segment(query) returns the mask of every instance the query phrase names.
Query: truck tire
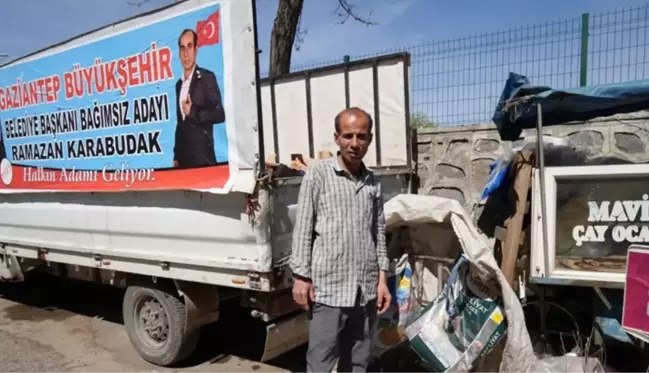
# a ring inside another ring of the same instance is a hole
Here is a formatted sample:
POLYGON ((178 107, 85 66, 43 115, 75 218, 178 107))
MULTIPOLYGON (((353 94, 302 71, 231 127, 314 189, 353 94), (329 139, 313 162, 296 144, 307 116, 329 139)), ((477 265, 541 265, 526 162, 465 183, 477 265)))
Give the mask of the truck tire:
POLYGON ((199 330, 188 335, 186 331, 187 322, 185 305, 178 296, 159 289, 137 286, 129 286, 124 296, 122 309, 125 328, 130 341, 144 360, 159 366, 168 366, 189 356, 196 348, 199 338, 199 330))

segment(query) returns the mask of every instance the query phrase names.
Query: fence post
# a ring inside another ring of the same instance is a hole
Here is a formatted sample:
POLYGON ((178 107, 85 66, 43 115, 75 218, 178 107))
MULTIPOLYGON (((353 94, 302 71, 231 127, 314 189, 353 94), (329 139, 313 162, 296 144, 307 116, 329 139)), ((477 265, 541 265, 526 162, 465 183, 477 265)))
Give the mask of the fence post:
POLYGON ((581 19, 581 37, 580 60, 580 86, 583 87, 587 85, 588 59, 589 33, 589 13, 583 13, 581 19))
POLYGON ((343 60, 344 63, 349 63, 350 61, 350 56, 348 55, 344 55, 343 60))

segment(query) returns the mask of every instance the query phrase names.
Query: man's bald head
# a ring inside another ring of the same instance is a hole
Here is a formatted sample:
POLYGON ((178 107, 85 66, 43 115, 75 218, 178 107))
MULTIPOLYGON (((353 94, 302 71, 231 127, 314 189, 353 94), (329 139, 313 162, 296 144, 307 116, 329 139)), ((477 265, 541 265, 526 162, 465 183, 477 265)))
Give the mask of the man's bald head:
POLYGON ((352 120, 350 121, 359 120, 361 121, 366 120, 369 127, 369 132, 371 133, 373 125, 373 120, 369 113, 358 107, 351 107, 344 110, 337 114, 334 121, 335 129, 335 133, 339 134, 341 130, 341 121, 344 120, 352 120))

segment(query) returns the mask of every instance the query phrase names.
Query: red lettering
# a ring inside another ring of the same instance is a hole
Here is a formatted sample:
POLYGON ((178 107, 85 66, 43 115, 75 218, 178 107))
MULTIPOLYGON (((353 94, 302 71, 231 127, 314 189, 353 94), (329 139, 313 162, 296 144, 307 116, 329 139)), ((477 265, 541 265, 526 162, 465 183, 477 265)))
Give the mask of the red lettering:
POLYGON ((80 72, 80 67, 81 66, 77 65, 76 66, 73 73, 74 89, 74 93, 76 97, 83 97, 83 78, 81 70, 80 72))
POLYGON ((99 94, 103 93, 105 88, 105 65, 101 64, 101 60, 99 59, 98 58, 95 62, 95 83, 96 89, 99 94))
POLYGON ((74 95, 73 86, 73 80, 72 73, 68 72, 64 72, 64 84, 65 96, 66 100, 72 99, 74 95))
POLYGON ((53 101, 56 102, 58 101, 61 83, 60 81, 60 77, 58 75, 54 75, 53 78, 53 101))
POLYGON ((1 87, 0 90, 0 110, 5 110, 6 108, 6 99, 4 90, 1 87))
POLYGON ((116 63, 115 61, 111 61, 105 65, 106 89, 109 91, 118 89, 118 83, 117 85, 116 75, 115 71, 116 63))
MULTIPOLYGON (((31 105, 33 103, 30 101, 29 92, 29 85, 30 84, 26 83, 22 85, 21 95, 22 93, 21 101, 22 99, 22 105, 25 106, 31 105)), ((35 105, 38 102, 34 102, 35 105)))
POLYGON ((171 63, 171 50, 167 47, 166 47, 159 50, 160 70, 161 75, 160 76, 160 80, 164 80, 168 79, 173 78, 171 63))
POLYGON ((53 101, 53 97, 52 90, 53 90, 52 83, 52 77, 50 76, 51 77, 47 77, 44 79, 45 87, 45 92, 44 96, 45 96, 44 102, 45 101, 49 103, 53 101))
MULTIPOLYGON (((162 80, 173 79, 172 58, 172 50, 167 47, 156 49, 155 43, 151 43, 151 51, 103 63, 100 58, 96 58, 93 65, 83 68, 76 63, 72 72, 67 72, 63 74, 64 94, 67 100, 76 97, 82 97, 84 93, 89 94, 119 90, 122 95, 126 94, 127 88, 131 86, 137 86, 162 80)), ((61 86, 61 80, 59 76, 52 76, 45 79, 48 102, 57 101, 61 86)))
POLYGON ((87 94, 91 96, 93 92, 92 83, 93 70, 92 67, 88 67, 90 68, 84 68, 82 71, 83 79, 86 85, 87 94))
POLYGON ((122 95, 126 93, 125 89, 128 83, 128 73, 125 59, 120 59, 117 63, 117 68, 119 77, 117 81, 120 89, 120 92, 122 95))
POLYGON ((19 83, 11 87, 12 94, 10 96, 9 104, 9 108, 19 108, 19 102, 17 102, 19 95, 18 88, 19 90, 19 83))
POLYGON ((44 79, 39 79, 36 81, 37 91, 35 94, 38 98, 38 101, 34 101, 37 102, 44 101, 43 97, 45 96, 45 83, 44 79))
POLYGON ((30 97, 31 102, 33 103, 37 103, 39 102, 38 91, 37 85, 38 81, 33 81, 29 83, 30 97))
POLYGON ((158 58, 158 54, 156 50, 156 43, 151 43, 151 50, 152 50, 149 56, 151 62, 153 67, 153 80, 154 82, 159 80, 158 58))
POLYGON ((136 66, 137 60, 138 60, 136 56, 131 56, 127 58, 128 70, 128 86, 135 86, 139 85, 139 77, 138 70, 136 66))
POLYGON ((152 68, 151 59, 152 53, 148 52, 146 54, 142 54, 138 55, 139 73, 141 83, 152 81, 152 68))

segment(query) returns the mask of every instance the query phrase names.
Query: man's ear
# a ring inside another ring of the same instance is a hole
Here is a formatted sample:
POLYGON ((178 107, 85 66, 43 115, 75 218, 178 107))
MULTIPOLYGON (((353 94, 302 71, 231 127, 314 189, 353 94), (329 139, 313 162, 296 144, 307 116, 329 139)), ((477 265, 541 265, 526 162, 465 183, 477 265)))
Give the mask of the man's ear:
POLYGON ((337 145, 339 145, 339 134, 335 132, 334 133, 334 140, 337 145))

